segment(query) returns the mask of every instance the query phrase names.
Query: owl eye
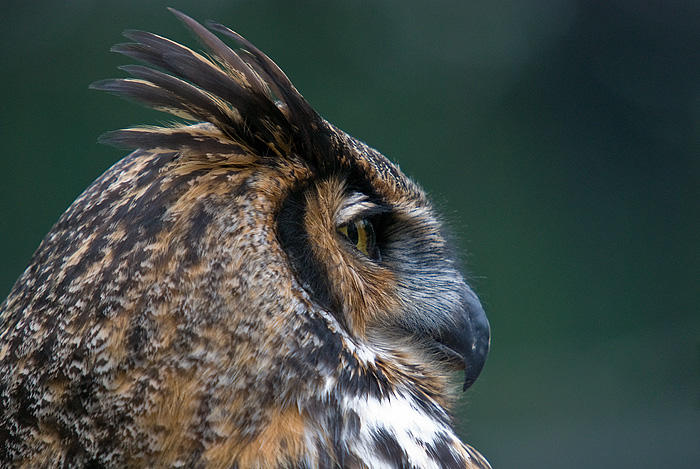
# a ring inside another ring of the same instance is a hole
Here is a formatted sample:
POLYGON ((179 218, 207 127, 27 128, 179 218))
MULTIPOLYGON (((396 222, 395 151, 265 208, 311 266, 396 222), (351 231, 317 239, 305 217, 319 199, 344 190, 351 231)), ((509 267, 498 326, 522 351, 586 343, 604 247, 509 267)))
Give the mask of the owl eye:
POLYGON ((378 259, 379 253, 376 244, 376 236, 373 224, 366 218, 362 218, 342 225, 338 227, 338 232, 340 233, 361 252, 372 259, 378 259))

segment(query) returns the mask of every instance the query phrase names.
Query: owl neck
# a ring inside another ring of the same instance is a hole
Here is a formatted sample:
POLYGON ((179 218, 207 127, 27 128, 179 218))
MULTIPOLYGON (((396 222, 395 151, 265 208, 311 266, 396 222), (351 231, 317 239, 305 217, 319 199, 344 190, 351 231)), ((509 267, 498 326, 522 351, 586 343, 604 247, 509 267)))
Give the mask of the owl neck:
POLYGON ((369 467, 415 467, 419 468, 470 467, 470 448, 460 441, 453 428, 444 397, 439 391, 444 377, 431 375, 417 363, 402 362, 389 350, 359 344, 341 333, 342 346, 338 366, 332 370, 325 368, 320 395, 297 404, 306 416, 305 443, 308 455, 315 461, 333 460, 341 462, 340 467, 352 466, 351 461, 360 460, 369 467))

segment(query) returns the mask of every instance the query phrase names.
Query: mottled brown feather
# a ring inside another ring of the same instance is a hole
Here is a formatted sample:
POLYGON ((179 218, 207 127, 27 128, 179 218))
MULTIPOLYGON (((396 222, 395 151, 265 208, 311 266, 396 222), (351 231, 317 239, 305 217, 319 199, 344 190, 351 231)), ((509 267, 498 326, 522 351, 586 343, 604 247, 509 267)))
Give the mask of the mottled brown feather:
POLYGON ((97 82, 93 88, 109 91, 192 121, 165 127, 137 127, 105 133, 101 141, 136 150, 104 173, 75 200, 46 236, 0 309, 0 459, 2 467, 350 467, 490 467, 480 454, 457 438, 449 411, 453 396, 450 384, 451 365, 429 345, 451 328, 469 291, 442 234, 440 222, 424 192, 383 155, 319 118, 281 70, 251 43, 222 25, 208 23, 211 29, 235 40, 242 49, 235 51, 190 17, 171 9, 207 48, 210 57, 152 33, 129 31, 124 34, 136 43, 116 45, 113 50, 151 65, 122 67, 133 77, 97 82), (381 240, 382 259, 365 256, 342 237, 336 225, 339 213, 353 203, 355 193, 386 211, 381 240))

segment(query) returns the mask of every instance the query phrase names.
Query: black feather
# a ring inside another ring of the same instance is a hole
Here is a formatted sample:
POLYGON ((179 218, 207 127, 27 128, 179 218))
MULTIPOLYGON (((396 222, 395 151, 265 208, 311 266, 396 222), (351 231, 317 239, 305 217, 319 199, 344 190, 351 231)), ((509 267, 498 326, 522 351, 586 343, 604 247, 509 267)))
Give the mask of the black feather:
POLYGON ((145 81, 128 79, 109 79, 98 81, 90 84, 89 88, 102 91, 106 91, 119 96, 134 100, 147 106, 183 117, 189 120, 197 120, 196 116, 190 114, 189 110, 176 95, 167 90, 145 81))
POLYGON ((304 122, 315 122, 319 120, 319 116, 296 89, 283 71, 266 55, 242 36, 223 25, 210 21, 206 24, 211 29, 221 33, 232 38, 242 45, 247 54, 252 60, 260 74, 264 77, 266 82, 274 85, 274 90, 278 97, 286 106, 290 111, 290 115, 294 117, 295 124, 300 128, 304 128, 304 122))
POLYGON ((182 104, 182 107, 200 120, 208 121, 214 124, 231 137, 236 135, 235 128, 231 126, 231 121, 235 121, 235 117, 220 106, 215 97, 199 88, 170 75, 144 66, 134 65, 127 65, 119 67, 134 77, 148 81, 168 91, 177 96, 182 104))
POLYGON ((110 51, 118 53, 159 68, 175 73, 163 59, 159 53, 151 47, 144 44, 136 43, 121 43, 115 45, 110 48, 110 51))
POLYGON ((190 29, 215 57, 232 70, 240 72, 245 78, 248 85, 258 93, 263 93, 268 92, 269 88, 261 79, 259 75, 252 70, 235 52, 216 36, 193 19, 179 11, 169 7, 167 8, 186 25, 190 29))
POLYGON ((201 154, 229 154, 234 153, 241 154, 245 153, 243 148, 229 142, 223 142, 218 139, 201 135, 194 137, 190 132, 174 129, 170 132, 161 132, 155 129, 142 128, 111 131, 105 133, 99 137, 97 142, 127 149, 150 147, 178 148, 201 154))

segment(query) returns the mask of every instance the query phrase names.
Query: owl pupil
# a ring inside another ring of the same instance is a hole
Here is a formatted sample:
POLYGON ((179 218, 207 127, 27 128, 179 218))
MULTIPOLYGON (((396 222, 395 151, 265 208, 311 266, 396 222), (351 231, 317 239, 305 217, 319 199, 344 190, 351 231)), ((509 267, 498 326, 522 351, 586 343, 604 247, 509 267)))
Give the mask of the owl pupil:
POLYGON ((380 260, 380 254, 376 246, 376 237, 372 223, 367 219, 362 219, 338 226, 338 232, 342 235, 361 252, 372 259, 376 260, 380 260))
POLYGON ((354 244, 357 245, 359 240, 359 234, 357 229, 356 222, 354 223, 349 223, 347 226, 347 235, 346 235, 349 241, 354 244))

